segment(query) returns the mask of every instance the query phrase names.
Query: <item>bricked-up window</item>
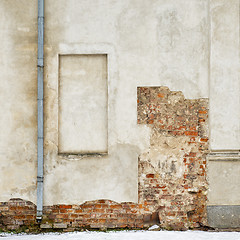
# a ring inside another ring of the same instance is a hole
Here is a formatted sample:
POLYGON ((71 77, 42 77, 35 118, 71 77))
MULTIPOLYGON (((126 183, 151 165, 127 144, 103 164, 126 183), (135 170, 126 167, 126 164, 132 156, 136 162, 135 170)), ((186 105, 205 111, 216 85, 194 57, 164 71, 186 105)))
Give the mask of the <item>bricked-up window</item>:
POLYGON ((94 54, 88 55, 85 54, 81 55, 59 55, 59 90, 58 94, 59 100, 58 125, 58 147, 59 153, 70 154, 105 154, 108 150, 108 124, 107 120, 108 110, 108 93, 107 70, 107 55, 103 54, 94 54))

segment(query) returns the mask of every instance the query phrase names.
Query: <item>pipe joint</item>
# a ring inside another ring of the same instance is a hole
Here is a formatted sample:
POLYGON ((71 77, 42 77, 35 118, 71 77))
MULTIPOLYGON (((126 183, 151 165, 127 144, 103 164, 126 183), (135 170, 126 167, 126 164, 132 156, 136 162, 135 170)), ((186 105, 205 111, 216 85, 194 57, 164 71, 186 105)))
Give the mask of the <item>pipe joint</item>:
POLYGON ((37 176, 37 182, 43 182, 44 177, 42 176, 37 176))

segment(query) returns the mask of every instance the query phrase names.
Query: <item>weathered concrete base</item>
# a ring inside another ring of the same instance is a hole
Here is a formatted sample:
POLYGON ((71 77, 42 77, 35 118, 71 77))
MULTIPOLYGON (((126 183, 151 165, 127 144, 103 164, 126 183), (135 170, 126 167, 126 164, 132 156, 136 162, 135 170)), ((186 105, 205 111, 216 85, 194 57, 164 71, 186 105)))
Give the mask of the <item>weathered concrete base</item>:
POLYGON ((231 205, 233 206, 227 205, 214 205, 212 206, 207 206, 208 223, 209 225, 210 226, 214 228, 240 228, 240 205, 231 205))

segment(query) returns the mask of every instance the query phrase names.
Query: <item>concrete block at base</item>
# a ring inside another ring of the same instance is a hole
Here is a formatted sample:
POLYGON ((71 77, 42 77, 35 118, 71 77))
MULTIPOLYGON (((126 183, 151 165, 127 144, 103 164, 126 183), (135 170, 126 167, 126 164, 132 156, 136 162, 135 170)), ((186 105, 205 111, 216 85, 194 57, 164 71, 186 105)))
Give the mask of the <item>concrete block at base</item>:
POLYGON ((209 226, 215 228, 223 228, 221 229, 228 228, 240 228, 240 205, 214 205, 210 206, 207 206, 208 222, 209 226))
POLYGON ((52 228, 52 224, 41 224, 40 227, 42 229, 51 229, 52 228))
POLYGON ((55 228, 62 229, 67 228, 67 224, 63 223, 54 223, 53 228, 55 228))

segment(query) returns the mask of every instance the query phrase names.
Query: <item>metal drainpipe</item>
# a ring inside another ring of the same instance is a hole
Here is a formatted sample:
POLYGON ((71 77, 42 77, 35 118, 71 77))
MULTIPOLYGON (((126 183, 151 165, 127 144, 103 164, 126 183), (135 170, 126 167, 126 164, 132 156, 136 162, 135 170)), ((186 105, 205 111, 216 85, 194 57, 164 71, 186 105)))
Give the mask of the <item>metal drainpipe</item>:
POLYGON ((37 62, 38 76, 38 99, 37 97, 38 105, 38 145, 37 158, 38 162, 37 173, 37 221, 40 222, 42 218, 43 208, 43 73, 44 63, 43 59, 44 55, 44 0, 38 0, 38 58, 37 62))

